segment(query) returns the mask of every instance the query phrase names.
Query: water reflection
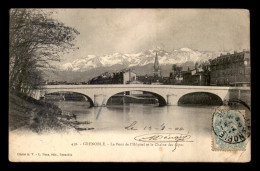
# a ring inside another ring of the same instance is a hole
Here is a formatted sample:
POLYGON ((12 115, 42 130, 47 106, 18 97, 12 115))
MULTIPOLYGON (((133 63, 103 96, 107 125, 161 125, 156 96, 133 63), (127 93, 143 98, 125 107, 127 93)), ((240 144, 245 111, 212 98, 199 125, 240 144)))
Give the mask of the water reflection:
MULTIPOLYGON (((112 105, 105 107, 95 107, 89 108, 89 104, 87 101, 83 102, 67 101, 60 101, 55 103, 64 111, 70 112, 76 116, 76 121, 81 122, 90 122, 90 124, 82 124, 78 127, 85 128, 94 128, 93 132, 94 131, 126 131, 125 128, 135 122, 137 123, 134 125, 135 129, 142 131, 147 130, 168 132, 173 131, 177 128, 184 128, 185 133, 194 133, 204 135, 209 135, 211 131, 212 113, 214 109, 219 106, 168 106, 160 107, 152 105, 144 104, 136 104, 112 105), (97 120, 97 116, 100 111, 100 113, 97 120)), ((242 106, 238 107, 235 109, 241 109, 246 110, 246 108, 242 106)), ((246 112, 250 115, 250 110, 246 112)))
POLYGON ((134 104, 122 105, 113 105, 106 107, 99 108, 99 107, 88 108, 87 103, 79 102, 65 101, 61 101, 56 103, 61 109, 65 111, 70 112, 75 115, 78 122, 90 122, 90 124, 80 125, 82 127, 92 127, 96 130, 121 130, 123 131, 125 127, 135 121, 137 122, 136 127, 139 130, 143 130, 151 128, 155 130, 161 130, 161 128, 165 126, 164 131, 171 130, 175 129, 175 127, 184 127, 187 129, 192 129, 195 127, 205 127, 209 130, 210 129, 211 107, 190 107, 170 106, 158 107, 151 105, 134 104), (101 115, 96 120, 99 110, 101 115))

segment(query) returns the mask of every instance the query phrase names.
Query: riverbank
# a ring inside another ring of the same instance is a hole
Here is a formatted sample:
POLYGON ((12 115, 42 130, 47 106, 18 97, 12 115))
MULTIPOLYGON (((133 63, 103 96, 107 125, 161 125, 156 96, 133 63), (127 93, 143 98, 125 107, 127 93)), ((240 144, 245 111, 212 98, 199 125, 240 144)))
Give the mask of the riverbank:
POLYGON ((9 94, 9 130, 11 131, 19 129, 28 129, 34 132, 39 133, 47 132, 52 131, 64 131, 73 128, 75 124, 80 124, 74 121, 73 115, 69 113, 64 114, 64 113, 60 108, 53 104, 42 101, 37 100, 27 96, 19 95, 9 94))

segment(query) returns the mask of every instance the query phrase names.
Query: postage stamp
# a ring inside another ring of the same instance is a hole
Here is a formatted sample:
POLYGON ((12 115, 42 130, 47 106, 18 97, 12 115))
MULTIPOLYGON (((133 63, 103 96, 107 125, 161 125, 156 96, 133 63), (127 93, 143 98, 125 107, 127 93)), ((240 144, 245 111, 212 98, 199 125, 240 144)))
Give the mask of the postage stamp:
POLYGON ((245 110, 233 110, 221 109, 217 109, 213 112, 212 119, 212 150, 215 151, 244 151, 245 149, 245 142, 247 138, 247 129, 245 115, 245 110))

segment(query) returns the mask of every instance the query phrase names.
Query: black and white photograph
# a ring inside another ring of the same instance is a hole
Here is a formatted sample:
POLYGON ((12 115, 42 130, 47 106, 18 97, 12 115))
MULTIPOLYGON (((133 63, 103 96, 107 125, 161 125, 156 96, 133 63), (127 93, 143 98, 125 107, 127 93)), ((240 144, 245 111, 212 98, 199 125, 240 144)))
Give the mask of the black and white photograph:
POLYGON ((9 161, 14 162, 234 162, 250 162, 251 158, 251 64, 250 41, 250 11, 246 9, 215 9, 135 8, 131 9, 111 8, 82 8, 78 9, 54 8, 10 8, 9 13, 9 129, 9 161))

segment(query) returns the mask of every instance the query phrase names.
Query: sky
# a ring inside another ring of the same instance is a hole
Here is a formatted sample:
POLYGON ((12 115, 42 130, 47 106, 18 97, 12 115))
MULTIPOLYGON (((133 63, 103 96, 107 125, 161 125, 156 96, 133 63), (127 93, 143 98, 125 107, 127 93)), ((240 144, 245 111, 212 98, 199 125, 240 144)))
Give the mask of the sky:
POLYGON ((71 61, 75 59, 85 57, 88 55, 100 55, 114 53, 136 53, 158 47, 168 51, 185 47, 201 51, 216 51, 235 50, 240 51, 244 49, 250 49, 249 39, 250 33, 249 22, 249 12, 246 10, 224 9, 138 9, 56 9, 52 17, 69 26, 76 28, 81 34, 77 36, 76 45, 80 48, 75 52, 62 57, 62 61, 71 61))

